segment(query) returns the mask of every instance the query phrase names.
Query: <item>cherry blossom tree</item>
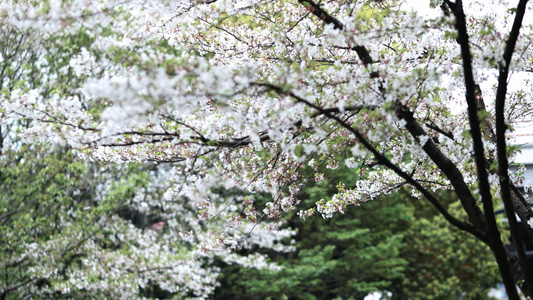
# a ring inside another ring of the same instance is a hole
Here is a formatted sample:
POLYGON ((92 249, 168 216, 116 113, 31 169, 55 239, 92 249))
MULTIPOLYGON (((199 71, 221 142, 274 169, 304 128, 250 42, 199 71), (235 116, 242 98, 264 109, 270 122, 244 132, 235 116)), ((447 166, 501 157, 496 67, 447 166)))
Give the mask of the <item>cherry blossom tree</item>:
MULTIPOLYGON (((227 204, 226 198, 243 199, 244 195, 231 191, 220 193, 210 201, 211 210, 224 207, 218 215, 204 222, 199 222, 197 217, 202 207, 196 199, 164 197, 175 172, 170 165, 160 165, 153 163, 135 164, 119 164, 80 160, 79 156, 86 156, 81 149, 75 150, 64 144, 24 140, 24 132, 29 132, 47 119, 33 120, 25 114, 38 112, 51 117, 48 110, 39 108, 37 103, 27 102, 14 114, 3 108, 11 105, 10 96, 19 93, 51 99, 85 81, 85 76, 71 76, 68 66, 73 54, 92 42, 90 36, 81 31, 44 34, 19 24, 1 23, 0 85, 2 92, 0 115, 0 232, 0 299, 69 297, 80 298, 135 298, 169 296, 206 299, 218 284, 220 268, 215 265, 215 260, 248 268, 267 269, 280 268, 268 262, 266 255, 258 253, 238 254, 230 251, 217 236, 216 229, 224 227, 226 218, 234 217, 238 208, 227 204)), ((294 247, 280 240, 290 240, 293 231, 287 229, 275 230, 282 222, 269 222, 263 224, 243 223, 228 227, 224 233, 226 241, 239 245, 241 249, 266 249, 282 252, 289 251, 294 247), (239 242, 238 232, 250 232, 245 242, 239 242)), ((18 13, 14 3, 3 4, 1 13, 18 13)), ((52 9, 43 3, 44 7, 37 7, 42 13, 52 9)), ((20 8, 27 10, 33 8, 27 3, 20 8)))
POLYGON ((521 235, 518 220, 527 225, 533 214, 518 187, 522 174, 508 171, 516 151, 512 139, 513 126, 531 116, 531 84, 526 75, 531 69, 531 49, 532 25, 523 23, 525 13, 531 13, 526 0, 508 1, 429 1, 435 16, 426 18, 406 9, 404 1, 330 1, 324 3, 312 0, 236 1, 215 0, 141 1, 52 0, 48 1, 6 1, 0 5, 3 26, 23 34, 36 58, 30 67, 19 57, 2 56, 11 68, 22 68, 20 78, 10 80, 11 89, 2 90, 2 124, 16 120, 33 120, 23 133, 25 141, 63 144, 78 149, 83 156, 96 160, 172 163, 172 185, 163 198, 174 205, 183 202, 198 213, 180 215, 175 208, 173 218, 184 218, 191 224, 189 233, 181 237, 194 239, 206 253, 247 246, 256 237, 261 244, 263 221, 282 217, 286 213, 296 212, 304 219, 316 214, 327 218, 406 185, 414 195, 428 200, 450 224, 477 237, 492 249, 510 299, 518 299, 517 282, 524 294, 533 297, 533 273, 521 246, 514 254, 506 250, 494 213, 494 203, 503 202, 514 246, 533 237, 533 229, 526 225, 527 235, 521 235), (298 210, 300 190, 307 180, 322 181, 324 169, 336 169, 342 163, 360 174, 353 190, 340 186, 337 195, 317 202, 313 209, 298 210), (468 219, 457 217, 443 206, 436 191, 453 190, 460 200, 468 219), (273 200, 260 205, 253 200, 256 193, 270 194, 273 200), (243 196, 232 196, 231 190, 243 191, 243 196), (42 80, 29 80, 40 73, 42 80))
MULTIPOLYGON (((161 201, 161 191, 168 187, 164 184, 167 171, 147 166, 140 167, 134 164, 105 166, 76 160, 73 152, 60 149, 51 150, 41 145, 24 145, 20 150, 4 151, 0 168, 0 219, 3 223, 0 227, 0 299, 13 299, 31 296, 40 298, 71 297, 75 298, 96 297, 110 298, 168 295, 187 297, 207 298, 215 288, 220 270, 212 261, 216 258, 229 264, 239 264, 245 268, 272 269, 277 268, 266 260, 264 255, 239 255, 226 251, 206 253, 197 247, 193 237, 184 238, 189 221, 198 211, 181 206, 179 212, 168 207, 181 204, 161 201), (172 216, 178 213, 182 216, 179 220, 172 216)), ((286 231, 265 232, 260 226, 261 240, 252 235, 248 246, 275 251, 290 250, 275 239, 291 233, 286 231)), ((202 228, 188 227, 198 233, 202 233, 202 228)))

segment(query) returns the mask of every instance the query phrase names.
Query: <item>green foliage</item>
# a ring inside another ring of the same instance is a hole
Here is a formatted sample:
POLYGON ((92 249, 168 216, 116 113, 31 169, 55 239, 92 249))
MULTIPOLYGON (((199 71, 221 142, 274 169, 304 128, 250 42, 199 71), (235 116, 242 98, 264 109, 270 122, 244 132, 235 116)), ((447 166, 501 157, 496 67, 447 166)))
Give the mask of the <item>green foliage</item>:
MULTIPOLYGON (((457 230, 453 227, 440 215, 419 219, 407 230, 406 241, 411 247, 403 249, 403 256, 410 262, 405 272, 407 276, 403 283, 404 293, 413 299, 456 299, 461 296, 465 299, 486 299, 488 290, 497 282, 499 277, 496 264, 491 254, 490 249, 468 234, 457 230)), ((456 215, 462 215, 459 202, 454 202, 449 206, 449 210, 456 215)))
MULTIPOLYGON (((213 299, 245 298, 249 299, 362 299, 371 292, 380 292, 394 299, 487 299, 488 290, 498 281, 497 267, 488 248, 469 235, 454 229, 425 200, 412 198, 405 190, 386 197, 348 209, 345 214, 329 219, 314 217, 304 221, 295 216, 287 223, 298 230, 295 252, 282 255, 268 253, 271 259, 282 267, 282 271, 249 269, 236 266, 223 266, 222 286, 215 292, 213 299)), ((348 170, 342 169, 330 182, 324 181, 306 188, 302 207, 308 207, 320 199, 331 197, 336 192, 335 183, 341 180, 347 182, 355 176, 348 170)), ((460 205, 449 192, 440 192, 442 198, 453 214, 460 215, 460 205)))

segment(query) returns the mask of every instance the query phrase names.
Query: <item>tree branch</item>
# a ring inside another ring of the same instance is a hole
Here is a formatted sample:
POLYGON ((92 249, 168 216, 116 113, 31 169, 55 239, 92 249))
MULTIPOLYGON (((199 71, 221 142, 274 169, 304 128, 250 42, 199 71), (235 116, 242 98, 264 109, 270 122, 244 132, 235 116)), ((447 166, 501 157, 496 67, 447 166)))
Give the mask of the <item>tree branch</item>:
POLYGON ((337 116, 329 112, 325 111, 320 107, 298 96, 291 92, 285 91, 280 87, 270 84, 264 83, 262 84, 258 84, 274 91, 281 95, 286 95, 291 97, 297 101, 306 105, 314 109, 318 112, 337 122, 341 126, 353 134, 375 157, 378 163, 390 169, 413 186, 425 196, 428 200, 444 217, 449 223, 462 230, 470 233, 477 237, 482 241, 487 242, 486 236, 471 225, 461 221, 454 217, 442 206, 437 198, 428 190, 424 187, 409 174, 401 169, 390 161, 386 156, 381 153, 374 147, 371 144, 359 131, 337 116))
POLYGON ((462 1, 458 0, 454 3, 448 0, 444 0, 453 13, 456 19, 456 27, 458 34, 457 42, 459 43, 461 51, 463 64, 463 73, 466 92, 466 100, 468 107, 468 114, 473 145, 480 193, 489 234, 490 246, 496 258, 509 298, 513 300, 518 300, 519 296, 514 283, 510 264, 508 259, 508 255, 502 242, 500 232, 497 225, 492 200, 492 196, 488 179, 488 172, 485 166, 486 161, 478 113, 478 107, 476 99, 476 85, 473 74, 472 57, 470 51, 470 46, 469 37, 466 24, 466 17, 463 8, 462 1))
POLYGON ((506 215, 509 222, 513 243, 515 246, 522 273, 524 277, 525 287, 529 295, 533 295, 533 279, 524 249, 522 245, 522 234, 517 222, 516 216, 511 194, 511 185, 508 172, 509 166, 506 147, 507 147, 505 133, 508 127, 505 120, 505 104, 507 89, 507 82, 511 60, 513 55, 525 12, 528 0, 521 0, 518 4, 514 21, 503 55, 503 60, 499 65, 499 69, 498 86, 496 94, 495 108, 496 118, 496 138, 497 148, 498 170, 501 197, 504 204, 506 215))
MULTIPOLYGON (((450 181, 468 215, 470 222, 475 225, 478 229, 486 229, 486 220, 478 206, 475 199, 464 180, 463 176, 452 161, 442 153, 435 143, 429 138, 422 148, 430 158, 446 176, 450 181)), ((413 137, 418 138, 424 135, 428 135, 416 120, 413 113, 404 105, 397 102, 395 112, 398 117, 406 121, 405 127, 410 132, 413 137)))
POLYGON ((35 278, 30 278, 25 281, 15 285, 5 287, 3 291, 0 294, 0 299, 4 299, 10 292, 14 291, 23 286, 31 283, 42 278, 38 277, 33 277, 35 278))
MULTIPOLYGON (((317 4, 310 0, 298 0, 298 2, 305 6, 311 13, 329 25, 333 25, 334 29, 344 30, 344 26, 339 20, 332 16, 323 9, 317 4)), ((369 52, 366 47, 359 45, 350 47, 350 49, 355 51, 365 66, 372 64, 374 62, 369 52)))
MULTIPOLYGON (((453 185, 469 217, 470 222, 476 226, 478 231, 486 229, 486 222, 484 217, 480 210, 477 206, 476 201, 465 182, 462 175, 456 167, 438 148, 431 140, 431 143, 427 143, 425 148, 423 148, 433 161, 441 168, 453 185)), ((327 24, 333 24, 335 29, 343 30, 344 26, 339 20, 329 14, 323 9, 311 0, 299 0, 299 2, 305 6, 316 16, 322 20, 327 24)), ((408 130, 415 137, 426 133, 416 121, 412 115, 408 116, 409 111, 404 111, 404 107, 396 111, 398 117, 407 119, 409 125, 408 130)), ((357 46, 352 48, 358 55, 365 65, 374 63, 367 49, 363 46, 357 46)), ((487 241, 483 232, 476 232, 474 235, 478 237, 483 241, 487 241)), ((378 78, 380 73, 374 72, 369 76, 372 78, 378 78)), ((448 1, 450 6, 456 7, 456 4, 448 1)), ((380 85, 380 92, 385 91, 384 87, 380 85)), ((432 194, 421 186, 428 194, 432 194)), ((319 109, 315 105, 315 109, 319 109)))

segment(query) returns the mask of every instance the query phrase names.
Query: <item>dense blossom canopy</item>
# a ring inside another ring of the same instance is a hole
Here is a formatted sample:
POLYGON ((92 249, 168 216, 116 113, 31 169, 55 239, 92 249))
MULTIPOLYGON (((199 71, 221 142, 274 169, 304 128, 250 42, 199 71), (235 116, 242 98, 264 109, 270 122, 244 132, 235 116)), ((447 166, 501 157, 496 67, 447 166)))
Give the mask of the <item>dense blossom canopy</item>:
MULTIPOLYGON (((0 3, 1 28, 5 35, 0 61, 4 70, 17 76, 3 77, 0 112, 3 126, 21 120, 32 120, 22 133, 25 142, 56 143, 76 148, 80 156, 94 161, 172 163, 165 176, 173 183, 160 199, 142 199, 136 205, 161 209, 166 229, 162 240, 169 244, 189 243, 198 251, 189 257, 159 259, 153 240, 158 236, 157 230, 142 232, 130 227, 121 238, 144 243, 127 258, 108 257, 101 262, 118 278, 122 271, 140 262, 130 257, 153 261, 160 268, 173 268, 172 278, 150 278, 171 291, 185 285, 199 297, 206 297, 215 282, 198 257, 254 245, 284 251, 291 248, 277 242, 291 235, 289 231, 275 231, 279 224, 270 220, 295 211, 304 219, 316 214, 328 218, 353 206, 409 185, 416 196, 424 196, 453 224, 490 245, 498 245, 491 217, 484 217, 492 206, 491 193, 498 193, 503 173, 498 171, 498 150, 506 158, 513 155, 510 131, 515 124, 531 118, 533 86, 526 75, 532 70, 532 27, 526 23, 514 30, 518 20, 520 24, 528 1, 502 1, 431 1, 430 15, 421 15, 401 1, 358 1, 264 0, 228 1, 224 0, 130 1, 113 0, 31 1, 10 0, 0 3), (323 181, 325 171, 344 165, 359 173, 354 189, 340 185, 337 194, 308 210, 299 210, 301 188, 307 181, 323 181), (446 212, 433 192, 444 189, 455 189, 469 217, 462 221, 446 212), (260 204, 255 195, 271 194, 271 200, 260 204), (183 268, 197 272, 190 278, 182 278, 183 268)), ((225 260, 256 266, 264 264, 260 256, 241 257, 226 252, 225 260)), ((519 173, 500 190, 520 182, 519 173)), ((28 254, 40 255, 38 251, 28 244, 28 254)))

